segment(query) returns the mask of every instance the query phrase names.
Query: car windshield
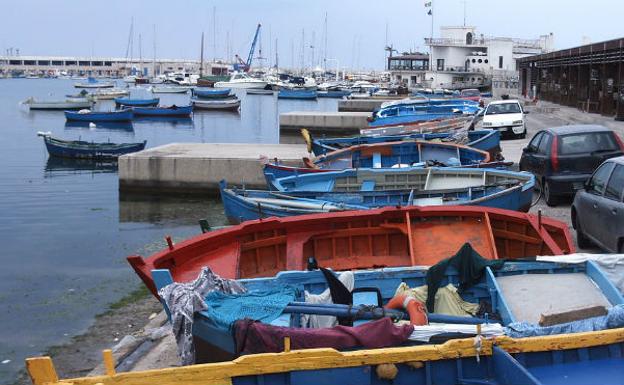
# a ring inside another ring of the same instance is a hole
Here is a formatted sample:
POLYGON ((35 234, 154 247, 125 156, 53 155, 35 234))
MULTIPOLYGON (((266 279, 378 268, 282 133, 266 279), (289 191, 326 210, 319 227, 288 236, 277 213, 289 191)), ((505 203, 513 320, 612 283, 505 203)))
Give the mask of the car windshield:
POLYGON ((620 149, 611 132, 597 132, 595 133, 585 133, 565 135, 560 137, 560 148, 559 153, 563 155, 568 154, 585 153, 589 153, 597 151, 614 151, 620 149))
POLYGON ((513 114, 522 112, 520 107, 518 103, 505 103, 501 104, 492 104, 487 107, 486 115, 505 114, 513 114))
POLYGON ((461 93, 462 96, 480 96, 480 92, 477 90, 463 90, 461 93))

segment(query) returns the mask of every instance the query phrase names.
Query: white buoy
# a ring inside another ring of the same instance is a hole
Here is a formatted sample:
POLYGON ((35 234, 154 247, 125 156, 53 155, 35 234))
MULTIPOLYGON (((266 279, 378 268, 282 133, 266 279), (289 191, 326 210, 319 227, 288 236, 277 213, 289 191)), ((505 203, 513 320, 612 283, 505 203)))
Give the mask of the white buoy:
POLYGON ((92 122, 89 123, 89 128, 96 128, 96 124, 92 122))

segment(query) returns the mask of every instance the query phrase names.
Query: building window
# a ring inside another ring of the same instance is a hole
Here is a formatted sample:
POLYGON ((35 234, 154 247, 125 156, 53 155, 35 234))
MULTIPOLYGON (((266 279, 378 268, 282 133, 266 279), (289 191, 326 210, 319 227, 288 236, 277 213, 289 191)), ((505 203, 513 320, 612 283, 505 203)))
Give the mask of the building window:
POLYGON ((473 58, 472 61, 472 63, 476 63, 476 59, 473 58))
POLYGON ((471 45, 473 42, 473 34, 470 32, 469 31, 466 35, 466 43, 467 45, 471 45))
POLYGON ((503 67, 503 56, 499 56, 499 69, 502 69, 503 67))
POLYGON ((437 70, 439 71, 443 71, 444 69, 444 59, 437 59, 437 70))
POLYGON ((482 59, 478 59, 478 63, 482 63, 482 59))
POLYGON ((413 84, 417 83, 417 77, 415 76, 411 76, 411 83, 413 84))
POLYGON ((486 64, 488 64, 489 60, 487 59, 485 59, 484 62, 486 64))

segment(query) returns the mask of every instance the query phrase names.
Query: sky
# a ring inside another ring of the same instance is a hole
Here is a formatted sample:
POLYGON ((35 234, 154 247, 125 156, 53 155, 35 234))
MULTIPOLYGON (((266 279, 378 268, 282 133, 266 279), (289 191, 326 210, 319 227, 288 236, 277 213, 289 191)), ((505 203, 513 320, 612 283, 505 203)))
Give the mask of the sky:
MULTIPOLYGON (((206 0, 105 0, 0 0, 0 55, 4 55, 9 47, 19 48, 20 55, 57 55, 61 56, 126 57, 132 18, 134 32, 133 57, 139 57, 139 34, 141 38, 141 57, 152 59, 155 49, 157 58, 182 58, 199 59, 201 32, 205 32, 205 57, 225 59, 237 53, 246 60, 257 23, 262 23, 261 35, 262 55, 267 63, 274 64, 277 50, 279 66, 301 66, 303 46, 303 62, 306 67, 321 64, 325 45, 324 19, 327 13, 327 50, 328 66, 367 70, 384 68, 385 44, 391 44, 399 51, 427 51, 423 39, 430 36, 432 17, 427 15, 423 0, 206 0)), ((595 42, 624 36, 620 19, 624 4, 619 0, 594 0, 590 2, 577 0, 465 0, 466 24, 476 26, 481 35, 532 39, 551 32, 555 35, 555 48, 560 49, 581 45, 585 36, 595 42)), ((464 21, 464 0, 432 0, 434 4, 434 36, 439 35, 438 28, 442 25, 462 25, 464 21)))

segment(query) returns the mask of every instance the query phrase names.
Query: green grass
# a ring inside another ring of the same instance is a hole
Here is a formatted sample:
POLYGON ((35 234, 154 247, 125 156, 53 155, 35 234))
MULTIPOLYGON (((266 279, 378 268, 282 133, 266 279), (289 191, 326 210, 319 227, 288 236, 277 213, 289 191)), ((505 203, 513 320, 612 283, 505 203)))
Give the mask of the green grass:
POLYGON ((148 297, 150 293, 144 285, 140 285, 140 287, 131 292, 124 297, 109 306, 109 312, 112 311, 117 310, 124 307, 128 305, 139 301, 148 297))

